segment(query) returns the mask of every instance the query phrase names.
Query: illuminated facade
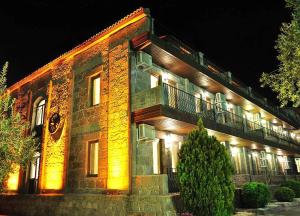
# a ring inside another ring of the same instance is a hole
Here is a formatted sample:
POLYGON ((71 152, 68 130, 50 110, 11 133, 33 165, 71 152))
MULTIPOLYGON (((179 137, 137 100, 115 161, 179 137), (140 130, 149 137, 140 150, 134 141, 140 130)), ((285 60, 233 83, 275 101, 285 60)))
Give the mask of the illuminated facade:
POLYGON ((210 134, 215 136, 229 149, 236 172, 236 184, 239 185, 249 180, 266 181, 278 183, 286 178, 297 178, 300 168, 300 115, 293 110, 281 110, 270 105, 253 91, 234 78, 230 72, 222 70, 205 58, 201 52, 196 52, 173 37, 155 35, 153 21, 148 10, 141 8, 36 71, 9 88, 16 100, 16 109, 21 113, 23 118, 31 122, 31 133, 39 138, 41 146, 34 160, 26 169, 12 174, 8 182, 8 190, 23 193, 39 194, 58 193, 111 193, 141 195, 165 195, 178 190, 174 182, 176 174, 177 154, 187 135, 195 126, 200 116, 210 134))

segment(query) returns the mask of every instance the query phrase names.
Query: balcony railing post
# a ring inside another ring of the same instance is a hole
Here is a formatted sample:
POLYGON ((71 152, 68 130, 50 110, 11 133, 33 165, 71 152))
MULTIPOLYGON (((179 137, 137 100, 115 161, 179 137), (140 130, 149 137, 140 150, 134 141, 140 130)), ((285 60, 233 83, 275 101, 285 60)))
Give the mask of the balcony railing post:
POLYGON ((161 93, 160 102, 163 106, 164 105, 166 104, 165 101, 165 97, 166 99, 165 94, 165 85, 166 84, 162 83, 160 85, 160 95, 161 93))

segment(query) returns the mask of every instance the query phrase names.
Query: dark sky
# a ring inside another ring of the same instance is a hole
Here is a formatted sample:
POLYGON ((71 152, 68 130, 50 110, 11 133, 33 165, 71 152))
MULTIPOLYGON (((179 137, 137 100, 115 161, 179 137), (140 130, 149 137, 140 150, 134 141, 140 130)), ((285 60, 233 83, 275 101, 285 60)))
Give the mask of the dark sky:
POLYGON ((223 68, 230 71, 245 83, 252 86, 262 94, 274 100, 274 95, 267 89, 259 89, 258 78, 263 71, 270 72, 277 68, 276 52, 274 46, 282 21, 290 21, 290 11, 286 9, 284 0, 241 1, 237 3, 229 1, 198 1, 198 5, 191 1, 185 0, 177 1, 173 0, 159 1, 152 0, 146 1, 137 0, 117 2, 113 1, 90 0, 65 2, 61 1, 31 0, 19 2, 11 0, 0 4, 0 62, 1 66, 7 59, 10 63, 8 81, 8 85, 12 84, 90 37, 129 13, 141 6, 149 7, 152 15, 161 26, 160 29, 165 29, 197 50, 201 51, 211 60, 223 68))

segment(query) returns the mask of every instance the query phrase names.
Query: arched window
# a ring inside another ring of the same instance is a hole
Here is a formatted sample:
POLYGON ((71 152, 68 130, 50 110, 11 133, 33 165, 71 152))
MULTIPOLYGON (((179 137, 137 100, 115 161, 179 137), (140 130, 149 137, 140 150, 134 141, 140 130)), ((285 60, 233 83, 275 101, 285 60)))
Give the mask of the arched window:
POLYGON ((44 99, 40 101, 37 105, 36 109, 35 122, 35 126, 43 125, 44 121, 44 115, 45 105, 45 101, 44 99))

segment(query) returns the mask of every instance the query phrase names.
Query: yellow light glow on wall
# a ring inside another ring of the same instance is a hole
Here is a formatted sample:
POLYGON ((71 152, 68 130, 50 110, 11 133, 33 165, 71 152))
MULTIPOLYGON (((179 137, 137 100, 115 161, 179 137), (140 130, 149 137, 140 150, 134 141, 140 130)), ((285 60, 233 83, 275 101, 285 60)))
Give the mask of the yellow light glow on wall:
POLYGON ((129 90, 130 83, 129 82, 128 42, 124 42, 124 44, 117 45, 109 54, 109 98, 108 111, 109 109, 108 118, 108 172, 107 189, 129 190, 129 145, 130 135, 129 127, 130 123, 129 90))
POLYGON ((61 137, 63 137, 56 142, 57 143, 52 143, 52 145, 47 147, 45 166, 44 173, 44 185, 43 189, 56 190, 61 190, 63 186, 64 166, 64 158, 65 156, 63 150, 64 152, 65 134, 65 126, 64 128, 61 137))
POLYGON ((19 166, 15 166, 14 168, 14 172, 10 174, 9 175, 7 182, 7 189, 11 191, 16 191, 18 190, 19 182, 19 172, 20 168, 19 166))
MULTIPOLYGON (((53 89, 56 88, 52 86, 52 81, 50 81, 48 92, 49 92, 46 113, 47 118, 45 123, 46 125, 45 129, 45 133, 43 145, 42 167, 41 190, 55 190, 59 191, 59 190, 63 189, 64 178, 65 150, 65 145, 67 142, 67 129, 68 121, 61 120, 61 124, 63 124, 61 133, 60 137, 56 140, 49 132, 48 128, 49 122, 49 118, 52 114, 51 109, 51 103, 53 98, 57 97, 57 95, 53 94, 53 89)), ((65 112, 66 107, 64 107, 64 102, 60 103, 61 108, 61 112, 65 112)))

